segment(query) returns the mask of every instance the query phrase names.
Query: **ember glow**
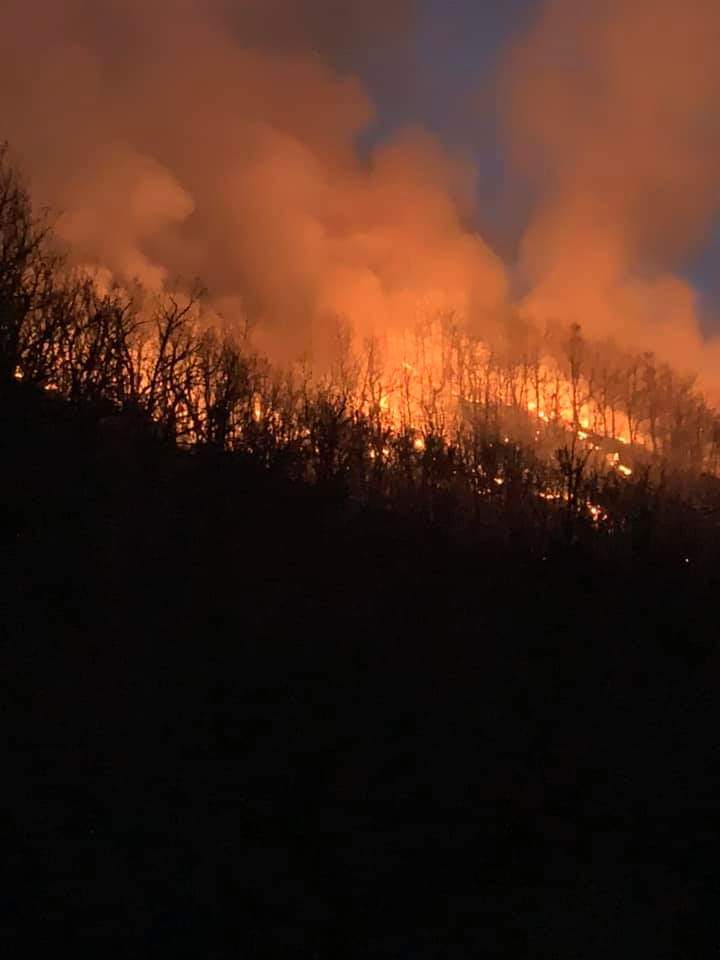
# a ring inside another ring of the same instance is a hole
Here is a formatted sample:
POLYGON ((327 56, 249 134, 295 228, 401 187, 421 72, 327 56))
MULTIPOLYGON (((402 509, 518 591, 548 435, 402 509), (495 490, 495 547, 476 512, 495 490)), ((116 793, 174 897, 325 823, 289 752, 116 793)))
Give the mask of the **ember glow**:
MULTIPOLYGON (((485 342, 468 334, 461 318, 454 316, 419 322, 412 332, 367 343, 354 359, 356 392, 354 401, 359 409, 372 413, 378 396, 377 411, 395 431, 419 432, 414 449, 425 450, 422 431, 456 434, 480 416, 490 431, 502 435, 506 444, 513 438, 537 447, 576 438, 594 457, 627 478, 634 471, 624 460, 640 453, 655 454, 663 452, 657 422, 649 434, 647 401, 628 391, 624 378, 634 381, 635 373, 620 368, 608 369, 611 359, 576 336, 562 336, 553 347, 546 336, 544 349, 528 327, 525 348, 519 352, 493 349, 485 342), (611 378, 617 386, 612 392, 599 385, 611 378), (621 446, 633 447, 621 457, 621 446)), ((702 457, 713 458, 715 443, 715 421, 708 407, 705 423, 696 427, 704 437, 702 457)), ((651 366, 637 377, 649 378, 655 367, 651 366)), ((656 398, 655 422, 659 419, 660 399, 656 398)), ((346 357, 341 364, 346 370, 350 365, 346 357)))

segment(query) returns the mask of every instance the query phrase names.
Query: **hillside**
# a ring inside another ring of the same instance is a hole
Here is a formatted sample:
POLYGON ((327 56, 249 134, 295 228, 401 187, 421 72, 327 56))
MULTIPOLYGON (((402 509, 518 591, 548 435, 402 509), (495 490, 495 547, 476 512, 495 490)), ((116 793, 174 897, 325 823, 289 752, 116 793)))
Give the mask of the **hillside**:
POLYGON ((587 546, 560 544, 543 558, 529 552, 521 531, 489 529, 462 537, 426 517, 353 504, 345 493, 276 479, 239 456, 192 456, 151 437, 134 437, 131 450, 109 446, 97 418, 16 384, 3 395, 5 604, 4 668, 11 763, 6 788, 14 835, 3 924, 7 936, 31 936, 70 947, 111 945, 122 955, 176 955, 352 957, 531 955, 632 956, 635 942, 655 957, 670 956, 668 942, 692 953, 714 933, 696 922, 713 895, 715 844, 693 826, 716 802, 718 633, 710 616, 718 583, 715 559, 634 547, 621 558, 587 546), (586 933, 599 911, 609 919, 590 944, 586 933))
POLYGON ((195 302, 160 297, 148 316, 129 294, 68 269, 32 215, 28 196, 9 174, 0 189, 0 408, 4 714, 10 749, 4 789, 10 828, 2 925, 7 942, 132 956, 417 958, 497 956, 666 957, 708 955, 718 842, 696 828, 717 806, 718 654, 715 606, 718 584, 720 493, 711 463, 717 444, 712 411, 688 384, 664 374, 666 407, 633 392, 628 443, 582 420, 589 378, 569 373, 570 413, 541 419, 524 394, 496 394, 448 426, 445 406, 425 407, 422 423, 405 423, 369 374, 364 402, 341 378, 285 379, 244 344, 201 325, 195 302), (628 447, 624 474, 602 444, 628 447))

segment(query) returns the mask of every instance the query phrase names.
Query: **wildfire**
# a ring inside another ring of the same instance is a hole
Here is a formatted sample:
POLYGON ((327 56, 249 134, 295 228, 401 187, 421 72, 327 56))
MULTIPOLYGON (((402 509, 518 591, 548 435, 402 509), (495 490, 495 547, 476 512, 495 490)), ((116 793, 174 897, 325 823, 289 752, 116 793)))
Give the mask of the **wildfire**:
MULTIPOLYGON (((560 359, 547 355, 527 359, 521 362, 498 359, 488 345, 463 332, 460 322, 453 325, 441 316, 419 323, 414 332, 385 336, 361 370, 359 380, 366 383, 381 370, 376 407, 390 428, 415 432, 414 450, 424 452, 427 432, 454 433, 477 420, 481 413, 486 424, 490 416, 496 428, 512 426, 512 431, 501 432, 501 441, 509 446, 511 439, 547 448, 563 444, 563 436, 571 435, 602 461, 628 478, 632 473, 630 466, 620 469, 617 451, 607 451, 607 444, 615 442, 630 446, 628 417, 616 406, 611 411, 604 407, 590 383, 579 374, 572 378, 560 359)), ((635 445, 639 450, 646 446, 648 439, 635 427, 635 445)), ((359 407, 370 413, 373 400, 358 396, 359 407)))

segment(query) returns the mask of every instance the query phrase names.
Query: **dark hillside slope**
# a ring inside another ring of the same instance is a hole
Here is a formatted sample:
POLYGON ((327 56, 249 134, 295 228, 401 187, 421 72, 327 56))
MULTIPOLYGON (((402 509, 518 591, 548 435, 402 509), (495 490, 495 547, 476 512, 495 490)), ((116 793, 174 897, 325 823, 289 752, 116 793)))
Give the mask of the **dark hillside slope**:
POLYGON ((257 957, 691 957, 720 945, 711 917, 716 898, 719 846, 709 826, 718 804, 720 706, 717 613, 718 577, 712 528, 687 555, 688 530, 679 512, 676 537, 555 546, 538 555, 533 535, 490 524, 469 530, 406 508, 354 503, 341 488, 292 484, 238 456, 182 453, 136 423, 131 428, 13 383, 2 397, 3 710, 11 751, 3 795, 11 829, 2 923, 4 939, 128 956, 257 957))

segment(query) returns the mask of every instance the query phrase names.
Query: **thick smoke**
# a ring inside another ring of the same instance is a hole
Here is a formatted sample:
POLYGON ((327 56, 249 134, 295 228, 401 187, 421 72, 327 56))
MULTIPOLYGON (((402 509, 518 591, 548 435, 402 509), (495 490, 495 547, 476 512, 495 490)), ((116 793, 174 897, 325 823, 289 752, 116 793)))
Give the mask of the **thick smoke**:
MULTIPOLYGON (((59 212, 57 231, 81 260, 159 290, 200 276, 215 309, 232 322, 257 321, 261 344, 282 358, 319 343, 337 315, 347 317, 362 332, 402 328, 436 307, 454 308, 480 330, 509 307, 506 269, 471 223, 476 172, 422 130, 405 129, 365 158, 356 145, 374 118, 374 106, 354 71, 366 51, 399 64, 416 15, 417 0, 367 0, 363 3, 310 0, 5 0, 0 18, 0 136, 9 138, 30 178, 35 196, 59 212)), ((701 337, 696 294, 682 272, 718 214, 720 191, 720 57, 720 6, 713 0, 545 0, 531 29, 506 55, 499 102, 518 185, 532 184, 534 199, 513 269, 525 288, 516 306, 536 320, 577 321, 592 336, 610 336, 720 380, 719 348, 701 337)))
POLYGON ((336 4, 327 0, 298 4, 290 0, 166 0, 96 3, 92 0, 10 0, 1 17, 11 28, 0 31, 0 123, 30 174, 36 194, 61 212, 56 229, 78 255, 122 277, 137 277, 150 288, 172 287, 182 277, 200 276, 215 307, 230 320, 249 314, 276 354, 292 355, 340 314, 366 332, 404 324, 434 306, 451 306, 464 313, 483 315, 497 311, 505 296, 505 269, 479 236, 463 227, 473 174, 423 131, 405 130, 363 161, 356 148, 357 138, 373 118, 373 104, 347 67, 360 45, 400 42, 413 14, 411 3, 336 4))
POLYGON ((519 168, 536 186, 537 203, 521 244, 521 265, 528 292, 523 306, 531 315, 576 321, 596 335, 609 335, 720 379, 718 345, 704 344, 698 325, 696 294, 680 273, 704 239, 720 207, 720 57, 720 6, 713 0, 552 0, 544 5, 533 31, 515 48, 506 72, 507 97, 505 118, 519 168))

